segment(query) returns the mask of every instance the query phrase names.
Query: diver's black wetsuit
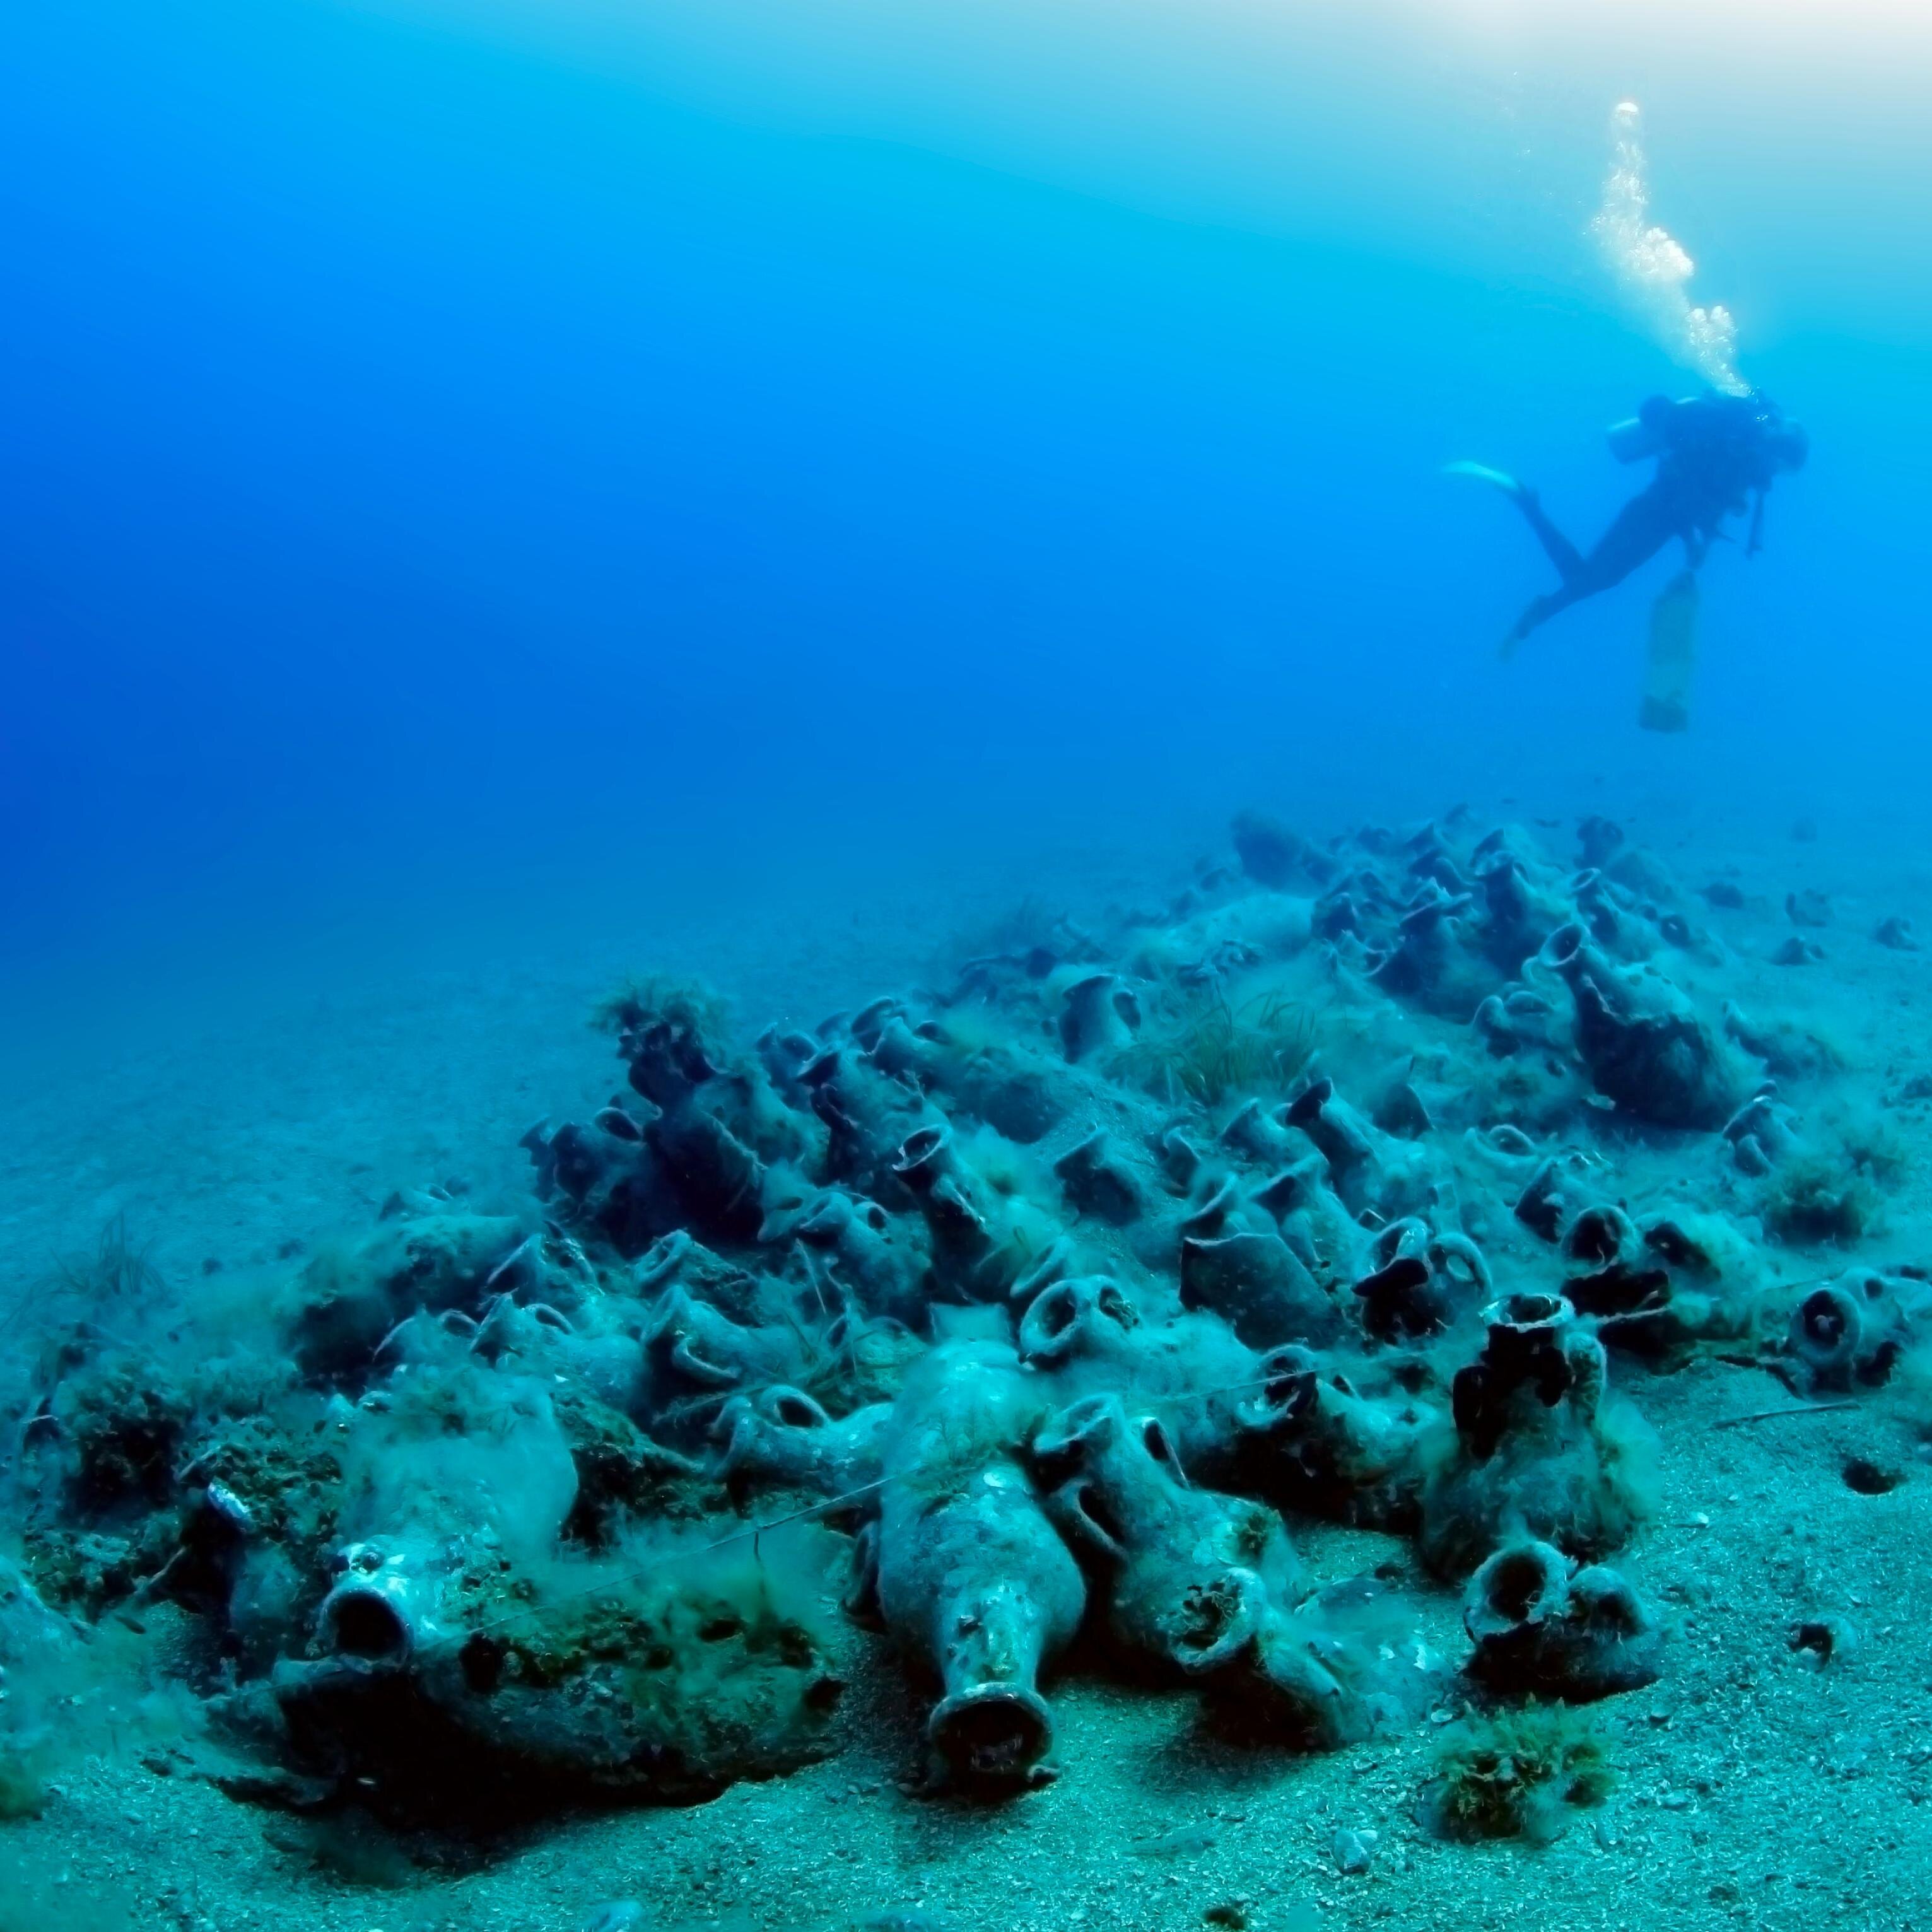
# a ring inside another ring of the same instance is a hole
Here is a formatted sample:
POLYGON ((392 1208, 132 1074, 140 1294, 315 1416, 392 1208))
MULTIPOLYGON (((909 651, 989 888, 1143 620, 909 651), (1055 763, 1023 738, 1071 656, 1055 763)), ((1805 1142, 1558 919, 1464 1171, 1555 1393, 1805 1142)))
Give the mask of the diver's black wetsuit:
POLYGON ((1676 537, 1684 541, 1689 568, 1698 568, 1726 519, 1756 502, 1749 551, 1756 551, 1764 494, 1781 469, 1797 467, 1804 460, 1802 434, 1760 394, 1732 397, 1714 392, 1677 402, 1658 396, 1646 403, 1621 454, 1628 461, 1654 454, 1658 470, 1648 487, 1627 503, 1592 550, 1585 556, 1550 521, 1533 492, 1518 484, 1514 497, 1564 580, 1558 590, 1534 599, 1520 616, 1506 644, 1512 646, 1558 613, 1620 582, 1676 537))

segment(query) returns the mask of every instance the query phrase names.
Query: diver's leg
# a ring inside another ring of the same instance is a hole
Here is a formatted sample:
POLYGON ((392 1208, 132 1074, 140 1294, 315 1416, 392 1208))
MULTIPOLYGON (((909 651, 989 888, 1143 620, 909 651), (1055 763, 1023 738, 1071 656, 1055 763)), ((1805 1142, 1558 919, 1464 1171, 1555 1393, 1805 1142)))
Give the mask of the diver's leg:
POLYGON ((1461 461, 1446 466, 1446 474, 1467 477, 1490 484, 1517 506, 1562 577, 1567 580, 1580 566, 1582 559, 1575 546, 1558 530, 1543 511, 1535 492, 1510 474, 1474 462, 1461 461))
POLYGON ((1656 554, 1673 537, 1682 534, 1680 520, 1670 501, 1654 489, 1644 491, 1627 503, 1565 584, 1581 596, 1592 596, 1615 586, 1656 554))
POLYGON ((1568 582, 1556 591, 1532 599, 1502 641, 1498 655, 1508 660, 1529 635, 1556 615, 1588 593, 1568 582))
POLYGON ((1536 492, 1519 483, 1511 495, 1547 555, 1566 584, 1582 568, 1584 560, 1574 544, 1558 530, 1542 509, 1536 492))
POLYGON ((1567 570, 1551 549, 1565 580, 1557 590, 1532 601, 1503 641, 1501 654, 1507 658, 1528 635, 1563 610, 1614 586, 1655 554, 1679 530, 1667 501, 1648 490, 1628 502, 1588 556, 1576 558, 1567 570))

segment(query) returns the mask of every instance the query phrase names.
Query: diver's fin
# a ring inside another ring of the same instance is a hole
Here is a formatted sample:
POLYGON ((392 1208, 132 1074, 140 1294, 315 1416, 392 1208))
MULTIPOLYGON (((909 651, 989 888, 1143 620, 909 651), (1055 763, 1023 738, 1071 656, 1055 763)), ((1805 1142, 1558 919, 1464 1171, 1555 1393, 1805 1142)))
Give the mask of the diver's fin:
POLYGON ((1519 496, 1523 494, 1523 487, 1514 477, 1494 468, 1466 460, 1452 462, 1444 466, 1442 473, 1446 476, 1467 478, 1487 483, 1509 496, 1519 496))

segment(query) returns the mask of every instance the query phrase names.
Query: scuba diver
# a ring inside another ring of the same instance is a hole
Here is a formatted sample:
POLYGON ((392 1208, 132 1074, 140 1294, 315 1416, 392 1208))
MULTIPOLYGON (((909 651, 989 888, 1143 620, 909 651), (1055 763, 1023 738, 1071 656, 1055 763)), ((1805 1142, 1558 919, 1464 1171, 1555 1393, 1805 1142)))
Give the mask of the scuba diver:
POLYGON ((1502 643, 1502 655, 1507 658, 1532 632, 1568 606, 1614 586, 1677 537, 1684 543, 1688 576, 1699 568, 1727 518, 1752 509, 1746 555, 1754 556, 1761 547, 1765 496, 1778 475, 1802 468, 1808 454, 1808 436, 1760 391, 1735 396, 1713 391, 1679 401, 1656 395, 1643 404, 1636 417, 1614 426, 1608 434, 1612 454, 1624 464, 1654 457, 1658 467, 1649 485, 1627 503, 1591 551, 1582 554, 1546 516, 1534 491, 1510 476, 1472 462, 1451 464, 1448 473, 1472 476, 1495 485, 1516 504, 1560 574, 1560 587, 1531 602, 1502 643))

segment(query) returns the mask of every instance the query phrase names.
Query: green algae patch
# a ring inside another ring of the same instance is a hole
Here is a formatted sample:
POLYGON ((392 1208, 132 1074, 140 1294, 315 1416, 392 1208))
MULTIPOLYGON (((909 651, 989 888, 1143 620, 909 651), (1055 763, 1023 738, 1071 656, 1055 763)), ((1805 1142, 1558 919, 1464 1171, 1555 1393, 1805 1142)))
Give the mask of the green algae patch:
POLYGON ((1617 1774, 1606 1738, 1592 1718, 1564 1706, 1532 1704, 1520 1710, 1462 1720, 1445 1733, 1438 1748, 1435 1777, 1424 1792, 1422 1821, 1439 1836, 1461 1841, 1513 1838, 1538 1844, 1551 1843, 1566 1829, 1576 1811, 1600 1805, 1616 1787, 1617 1774))

